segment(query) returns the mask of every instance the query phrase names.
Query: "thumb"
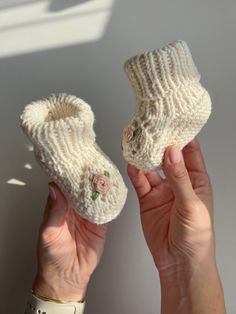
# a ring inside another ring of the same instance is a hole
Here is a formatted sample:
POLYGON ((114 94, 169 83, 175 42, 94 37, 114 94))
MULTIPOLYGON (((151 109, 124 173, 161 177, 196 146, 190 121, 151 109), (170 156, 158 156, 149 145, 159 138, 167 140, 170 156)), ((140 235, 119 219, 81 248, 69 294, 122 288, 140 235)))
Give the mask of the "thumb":
POLYGON ((49 195, 47 201, 47 202, 44 213, 43 221, 42 226, 43 224, 43 228, 48 227, 58 227, 62 225, 65 220, 65 217, 69 206, 67 201, 65 197, 59 188, 54 182, 50 182, 49 185, 49 195))
POLYGON ((179 145, 172 145, 166 149, 164 157, 163 170, 169 182, 174 193, 176 202, 180 205, 184 205, 188 204, 194 200, 197 197, 193 189, 189 175, 187 170, 185 166, 184 159, 181 151, 179 145))

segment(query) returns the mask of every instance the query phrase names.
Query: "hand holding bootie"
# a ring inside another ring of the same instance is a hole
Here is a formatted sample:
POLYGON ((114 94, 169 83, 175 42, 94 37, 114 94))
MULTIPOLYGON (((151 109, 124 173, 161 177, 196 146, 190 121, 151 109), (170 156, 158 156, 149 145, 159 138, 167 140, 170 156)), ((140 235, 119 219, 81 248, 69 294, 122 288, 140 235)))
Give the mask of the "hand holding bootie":
POLYGON ((205 88, 200 84, 200 75, 193 61, 191 53, 187 45, 184 41, 178 40, 160 49, 138 55, 133 57, 126 61, 124 68, 133 87, 137 100, 137 108, 135 113, 128 125, 123 131, 122 142, 123 156, 129 163, 144 171, 152 171, 161 170, 165 149, 168 145, 179 144, 181 149, 196 136, 207 121, 211 113, 211 100, 209 95, 205 88))
POLYGON ((106 223, 116 218, 123 208, 127 195, 127 190, 122 177, 114 163, 103 153, 96 143, 96 136, 93 129, 94 115, 89 105, 81 99, 71 95, 61 94, 53 94, 49 98, 33 102, 26 106, 21 116, 21 126, 23 130, 33 144, 35 157, 39 164, 52 180, 59 186, 73 208, 83 217, 92 222, 98 224, 106 223))

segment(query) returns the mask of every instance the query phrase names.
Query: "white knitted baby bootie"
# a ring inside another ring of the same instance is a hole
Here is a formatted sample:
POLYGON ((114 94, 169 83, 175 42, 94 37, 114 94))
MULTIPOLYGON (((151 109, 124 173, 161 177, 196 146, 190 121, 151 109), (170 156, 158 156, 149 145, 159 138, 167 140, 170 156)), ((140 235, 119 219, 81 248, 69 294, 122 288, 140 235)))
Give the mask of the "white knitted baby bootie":
POLYGON ((128 162, 145 171, 152 171, 161 169, 162 165, 165 148, 170 145, 179 144, 181 149, 196 136, 208 119, 211 112, 211 100, 209 95, 205 88, 200 84, 200 74, 195 66, 189 49, 187 45, 184 41, 179 40, 169 44, 163 48, 135 56, 126 61, 124 68, 133 87, 137 100, 137 109, 132 119, 123 131, 122 142, 123 156, 128 162))
POLYGON ((93 223, 100 224, 106 223, 117 217, 124 205, 127 195, 127 189, 121 175, 116 167, 113 163, 102 151, 98 146, 95 141, 96 136, 93 129, 94 115, 90 106, 81 99, 71 95, 61 94, 53 94, 49 98, 33 102, 26 106, 21 116, 21 127, 28 137, 34 146, 34 152, 36 159, 40 165, 49 176, 51 180, 57 183, 73 208, 77 210, 80 215, 93 223))

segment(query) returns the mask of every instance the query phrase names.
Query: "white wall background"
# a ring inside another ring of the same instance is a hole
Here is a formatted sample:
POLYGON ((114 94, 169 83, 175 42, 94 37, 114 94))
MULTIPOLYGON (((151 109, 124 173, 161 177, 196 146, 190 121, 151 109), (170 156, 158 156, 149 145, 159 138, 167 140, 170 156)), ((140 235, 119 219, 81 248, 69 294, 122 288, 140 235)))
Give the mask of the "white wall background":
POLYGON ((120 217, 110 225, 105 251, 102 261, 92 279, 88 289, 86 313, 140 314, 145 313, 159 313, 160 303, 160 293, 158 275, 146 246, 140 226, 138 205, 135 194, 126 174, 126 164, 122 158, 120 147, 120 137, 122 129, 134 111, 135 101, 130 86, 122 68, 123 62, 133 54, 165 45, 176 39, 187 40, 198 68, 202 75, 202 82, 209 91, 213 102, 213 111, 208 123, 201 132, 199 137, 213 185, 215 196, 215 223, 217 242, 217 258, 225 293, 228 314, 236 314, 235 286, 236 278, 235 264, 236 256, 235 154, 236 116, 235 92, 236 72, 236 42, 235 38, 236 26, 235 14, 236 4, 235 0, 207 0, 203 1, 185 0, 114 0, 114 2, 106 0, 33 0, 8 0, 0 2, 0 143, 1 147, 0 180, 1 197, 0 226, 0 313, 23 313, 26 297, 31 285, 36 269, 35 253, 37 234, 47 195, 47 178, 33 159, 33 154, 27 148, 28 143, 19 127, 19 116, 24 106, 31 101, 45 97, 52 92, 65 92, 75 94, 90 103, 95 113, 97 138, 100 145, 119 167, 130 189, 126 205, 120 217), (25 182, 24 186, 5 183, 12 178, 25 182), (25 163, 31 163, 33 170, 24 168, 25 163))

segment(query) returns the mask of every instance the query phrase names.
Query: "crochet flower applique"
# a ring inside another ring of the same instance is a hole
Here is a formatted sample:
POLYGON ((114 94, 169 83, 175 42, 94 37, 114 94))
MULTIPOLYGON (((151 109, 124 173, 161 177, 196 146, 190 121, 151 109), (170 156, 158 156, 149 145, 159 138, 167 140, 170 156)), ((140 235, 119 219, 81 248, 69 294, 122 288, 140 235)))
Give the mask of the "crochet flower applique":
POLYGON ((104 174, 95 174, 93 178, 93 182, 94 190, 92 194, 92 200, 96 200, 101 193, 104 197, 110 189, 112 185, 112 183, 110 180, 110 175, 108 171, 104 171, 104 174))
POLYGON ((128 143, 135 139, 136 138, 141 135, 142 131, 142 130, 141 126, 135 128, 133 125, 129 125, 128 127, 124 129, 123 133, 124 141, 125 139, 126 143, 128 143))
MULTIPOLYGON (((123 137, 124 141, 128 144, 128 150, 131 150, 133 146, 131 142, 138 138, 141 134, 142 132, 142 128, 143 127, 139 126, 135 128, 133 125, 129 125, 128 127, 123 130, 123 137)), ((123 151, 123 147, 121 143, 121 148, 123 151)))

